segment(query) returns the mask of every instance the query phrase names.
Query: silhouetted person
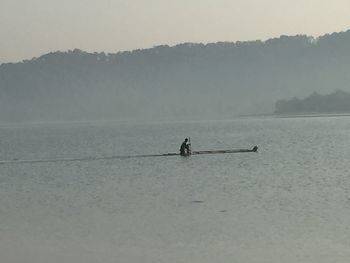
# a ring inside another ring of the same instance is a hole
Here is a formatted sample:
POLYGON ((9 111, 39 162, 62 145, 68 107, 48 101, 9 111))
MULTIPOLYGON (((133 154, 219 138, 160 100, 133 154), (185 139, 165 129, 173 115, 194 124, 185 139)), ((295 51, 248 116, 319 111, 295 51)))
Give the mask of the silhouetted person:
POLYGON ((181 145, 180 150, 180 154, 181 156, 185 156, 189 155, 189 147, 188 140, 187 137, 181 145))

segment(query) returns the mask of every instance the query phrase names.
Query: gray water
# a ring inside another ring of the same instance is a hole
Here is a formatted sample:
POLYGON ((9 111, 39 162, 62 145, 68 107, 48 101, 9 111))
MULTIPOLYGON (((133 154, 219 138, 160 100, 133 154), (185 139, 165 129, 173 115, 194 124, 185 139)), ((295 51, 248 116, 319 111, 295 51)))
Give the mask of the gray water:
POLYGON ((0 126, 0 160, 56 159, 58 161, 45 163, 22 163, 0 164, 0 261, 6 263, 30 263, 161 262, 179 263, 240 262, 264 263, 279 262, 350 262, 350 120, 349 116, 329 118, 258 119, 240 119, 229 121, 215 121, 176 123, 147 123, 101 122, 41 124, 16 124, 0 126), (191 136, 192 148, 196 150, 205 150, 260 147, 258 153, 223 154, 198 156, 100 160, 65 162, 59 159, 176 152, 185 136, 191 136))

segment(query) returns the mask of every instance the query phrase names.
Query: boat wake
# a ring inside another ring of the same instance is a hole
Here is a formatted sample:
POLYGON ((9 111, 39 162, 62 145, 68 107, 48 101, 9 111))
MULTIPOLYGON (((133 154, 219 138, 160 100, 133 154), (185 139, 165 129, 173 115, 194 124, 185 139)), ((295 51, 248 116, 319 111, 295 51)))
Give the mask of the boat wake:
MULTIPOLYGON (((4 160, 0 160, 0 164, 7 164, 30 163, 47 163, 70 162, 79 162, 90 161, 105 160, 124 159, 139 158, 160 157, 179 156, 179 153, 167 153, 163 154, 158 154, 140 155, 108 156, 92 157, 70 158, 64 158, 42 159, 18 159, 4 160)), ((215 154, 242 153, 257 152, 258 147, 255 145, 253 149, 247 149, 225 150, 221 150, 199 151, 194 151, 190 154, 192 155, 215 154)))

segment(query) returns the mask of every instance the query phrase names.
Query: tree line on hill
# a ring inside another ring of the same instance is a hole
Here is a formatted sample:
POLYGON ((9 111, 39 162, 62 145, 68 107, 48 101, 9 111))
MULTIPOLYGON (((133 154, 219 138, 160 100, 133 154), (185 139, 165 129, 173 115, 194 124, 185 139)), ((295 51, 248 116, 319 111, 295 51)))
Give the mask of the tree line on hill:
POLYGON ((295 97, 289 100, 280 100, 276 102, 275 109, 275 114, 294 114, 317 113, 350 113, 350 93, 344 91, 338 90, 331 93, 332 94, 321 95, 316 92, 313 93, 309 96, 303 99, 299 99, 295 97))

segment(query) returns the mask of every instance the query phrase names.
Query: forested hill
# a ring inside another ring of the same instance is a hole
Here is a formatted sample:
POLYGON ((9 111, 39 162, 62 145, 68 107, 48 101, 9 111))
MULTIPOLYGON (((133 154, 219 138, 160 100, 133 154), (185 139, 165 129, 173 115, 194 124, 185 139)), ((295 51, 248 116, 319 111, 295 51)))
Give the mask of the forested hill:
POLYGON ((8 63, 0 65, 0 121, 96 119, 116 119, 139 118, 145 119, 184 118, 225 118, 243 114, 266 113, 274 111, 274 104, 276 100, 295 96, 304 97, 315 91, 321 93, 328 93, 336 89, 350 91, 350 31, 322 36, 317 39, 302 35, 296 36, 283 36, 265 41, 238 42, 234 43, 223 42, 204 45, 189 43, 172 46, 158 46, 153 48, 113 54, 95 53, 88 53, 77 49, 72 51, 51 53, 19 63, 8 63))
POLYGON ((289 100, 280 100, 276 102, 276 106, 275 111, 276 114, 298 114, 321 113, 350 113, 350 93, 344 91, 338 90, 331 93, 332 94, 321 95, 316 92, 305 98, 301 99, 295 97, 289 100))

